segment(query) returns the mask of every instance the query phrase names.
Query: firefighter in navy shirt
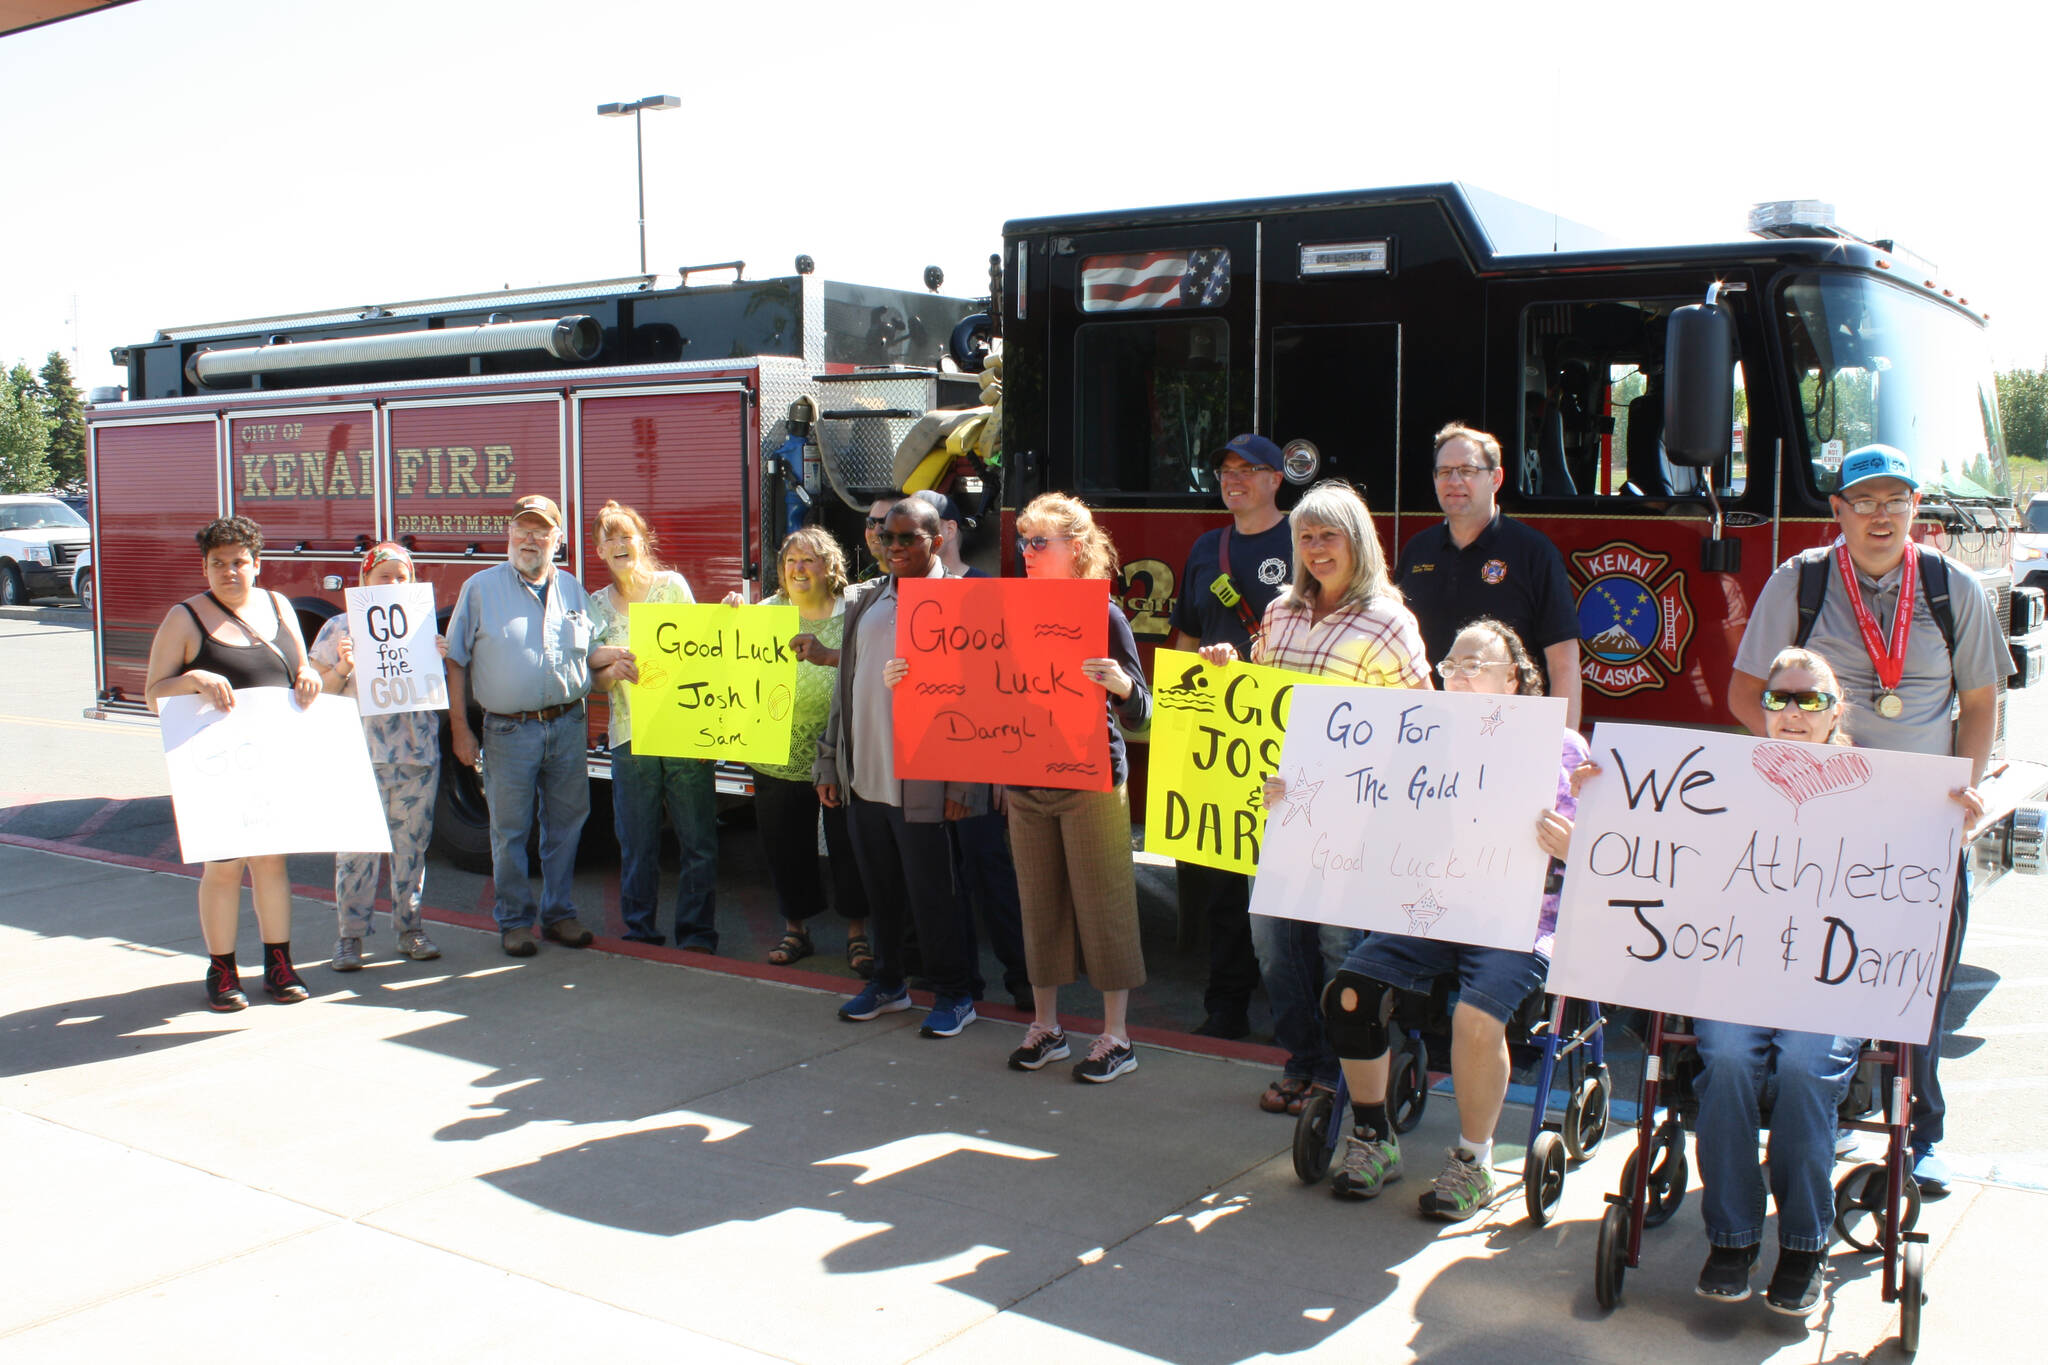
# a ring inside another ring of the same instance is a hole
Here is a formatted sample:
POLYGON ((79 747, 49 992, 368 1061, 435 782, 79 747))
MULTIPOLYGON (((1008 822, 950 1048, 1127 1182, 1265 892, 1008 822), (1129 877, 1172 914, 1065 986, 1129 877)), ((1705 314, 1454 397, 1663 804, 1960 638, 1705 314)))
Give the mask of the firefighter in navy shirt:
POLYGON ((1446 521, 1415 536, 1403 549, 1393 578, 1420 624, 1430 661, 1444 660, 1460 631, 1474 620, 1490 617, 1506 623, 1531 650, 1544 672, 1546 694, 1568 701, 1568 728, 1580 726, 1582 694, 1577 613, 1561 555, 1552 541, 1500 512, 1496 497, 1504 479, 1500 445, 1493 435, 1454 422, 1436 433, 1433 461, 1434 489, 1446 521))
MULTIPOLYGON (((1194 543, 1183 571, 1172 617, 1175 649, 1189 651, 1226 641, 1249 659, 1252 639, 1267 606, 1292 577, 1292 538, 1285 515, 1276 507, 1282 472, 1281 452, 1273 442, 1253 433, 1234 437, 1217 454, 1216 469, 1224 506, 1233 524, 1204 534, 1194 543)), ((1261 979, 1248 921, 1249 881, 1243 874, 1182 862, 1177 867, 1177 894, 1182 922, 1205 922, 1210 936, 1210 976, 1204 999, 1206 1017, 1195 1032, 1210 1037, 1239 1038, 1250 1032, 1247 1014, 1250 996, 1261 979)))

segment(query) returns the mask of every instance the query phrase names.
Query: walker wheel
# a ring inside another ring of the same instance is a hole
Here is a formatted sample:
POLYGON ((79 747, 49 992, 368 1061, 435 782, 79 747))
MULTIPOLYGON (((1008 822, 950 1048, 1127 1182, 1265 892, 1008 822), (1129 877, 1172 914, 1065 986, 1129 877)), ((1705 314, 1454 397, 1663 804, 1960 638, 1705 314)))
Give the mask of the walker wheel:
MULTIPOLYGON (((1650 1146, 1651 1162, 1647 1184, 1644 1227, 1649 1228, 1661 1226, 1677 1213, 1683 1203, 1689 1178, 1689 1168, 1682 1127, 1674 1120, 1668 1120, 1658 1128, 1650 1146)), ((1624 1165, 1620 1189, 1624 1199, 1632 1199, 1637 1155, 1632 1152, 1624 1165)))
POLYGON ((1304 1184, 1315 1184, 1326 1175, 1333 1153, 1329 1139, 1335 1097, 1331 1092, 1317 1090, 1307 1098, 1297 1119, 1293 1139, 1292 1154, 1295 1173, 1304 1184))
POLYGON ((1604 1068, 1585 1078, 1567 1103, 1562 1130, 1565 1151, 1573 1162, 1583 1162, 1594 1154, 1604 1139, 1609 1116, 1610 1084, 1604 1068))
MULTIPOLYGON (((1833 1230, 1838 1239, 1865 1253, 1877 1253, 1883 1246, 1883 1222, 1886 1204, 1887 1170, 1883 1164, 1867 1163, 1855 1167, 1836 1184, 1834 1196, 1835 1212, 1833 1230)), ((1899 1232, 1903 1234, 1914 1229, 1921 1209, 1921 1196, 1918 1186, 1909 1173, 1903 1183, 1899 1232)))
POLYGON ((1619 1204, 1608 1204, 1603 1216, 1598 1237, 1594 1282, 1596 1300, 1603 1311, 1613 1309, 1620 1302, 1625 1275, 1629 1218, 1628 1208, 1619 1204))
POLYGON ((1916 1241, 1904 1243, 1900 1284, 1900 1345, 1906 1355, 1911 1356, 1917 1352, 1920 1343, 1921 1311, 1926 1299, 1925 1291, 1924 1244, 1916 1241))
POLYGON ((1428 1101, 1428 1076, 1422 1060, 1412 1045, 1404 1045, 1399 1051, 1388 1092, 1390 1121, 1397 1134, 1404 1134, 1414 1129, 1421 1121, 1428 1101))
POLYGON ((1524 1182, 1525 1205, 1531 1221, 1538 1227, 1546 1226, 1554 1215, 1561 1201, 1566 1174, 1566 1143, 1557 1132, 1546 1130, 1538 1134, 1529 1148, 1525 1159, 1524 1182))

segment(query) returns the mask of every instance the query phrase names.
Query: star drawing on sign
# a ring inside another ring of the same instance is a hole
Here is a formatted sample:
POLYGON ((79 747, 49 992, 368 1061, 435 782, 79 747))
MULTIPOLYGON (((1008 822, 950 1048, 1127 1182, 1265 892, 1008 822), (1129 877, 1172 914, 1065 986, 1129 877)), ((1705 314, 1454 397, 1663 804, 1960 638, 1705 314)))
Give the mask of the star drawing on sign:
POLYGON ((1296 780, 1269 810, 1269 819, 1273 809, 1284 807, 1287 812, 1281 823, 1283 827, 1290 824, 1296 813, 1300 813, 1308 825, 1312 826, 1312 804, 1323 783, 1322 779, 1312 783, 1305 780, 1305 771, 1297 770, 1296 780))
POLYGON ((1433 888, 1425 888, 1415 900, 1403 904, 1402 908, 1409 917, 1410 930, 1416 936, 1427 937, 1435 922, 1442 917, 1448 907, 1437 898, 1433 888))
POLYGON ((1497 705, 1492 712, 1482 718, 1480 725, 1480 732, 1482 736, 1489 736, 1495 733, 1504 722, 1504 707, 1497 705))

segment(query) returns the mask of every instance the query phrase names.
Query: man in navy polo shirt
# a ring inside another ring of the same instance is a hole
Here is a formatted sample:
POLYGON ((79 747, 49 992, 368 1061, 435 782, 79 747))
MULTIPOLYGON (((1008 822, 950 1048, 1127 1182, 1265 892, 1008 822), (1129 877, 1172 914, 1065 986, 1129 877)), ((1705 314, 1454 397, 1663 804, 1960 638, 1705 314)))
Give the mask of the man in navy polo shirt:
POLYGON ((1568 701, 1568 727, 1579 727, 1582 696, 1577 612, 1560 552, 1547 538, 1500 513, 1496 497, 1504 479, 1499 441, 1489 434, 1455 422, 1437 432, 1433 462, 1434 489, 1446 521, 1413 537, 1403 549, 1393 578, 1418 620, 1431 662, 1443 661, 1464 625, 1487 616, 1509 625, 1544 669, 1547 694, 1568 701))
MULTIPOLYGON (((1236 436, 1217 453, 1216 469, 1223 503, 1233 520, 1230 526, 1205 533, 1194 543, 1184 567, 1172 616, 1175 649, 1187 651, 1228 641, 1246 658, 1266 607, 1290 580, 1293 570, 1291 532, 1276 500, 1282 479, 1282 452, 1271 440, 1249 433, 1236 436)), ((1210 974, 1204 1000, 1206 1018, 1195 1031, 1205 1036, 1236 1039, 1249 1033, 1248 1004, 1261 977, 1248 921, 1249 881, 1243 874, 1182 862, 1177 866, 1177 892, 1182 918, 1206 921, 1210 945, 1210 974)))

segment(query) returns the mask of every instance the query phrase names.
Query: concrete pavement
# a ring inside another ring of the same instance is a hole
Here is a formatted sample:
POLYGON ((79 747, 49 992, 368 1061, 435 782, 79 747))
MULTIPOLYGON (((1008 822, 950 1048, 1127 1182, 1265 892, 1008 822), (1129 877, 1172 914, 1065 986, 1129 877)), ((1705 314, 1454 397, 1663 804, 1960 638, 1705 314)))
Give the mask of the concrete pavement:
MULTIPOLYGON (((1807 1329, 1752 1303, 1709 1306, 1690 1291, 1704 1249, 1695 1197, 1647 1245, 1617 1313, 1601 1315, 1590 1289, 1596 1221, 1626 1152, 1621 1132, 1568 1180, 1558 1221, 1536 1230, 1509 1189, 1484 1221, 1453 1229, 1421 1222, 1413 1207, 1453 1133, 1452 1106, 1437 1102, 1405 1144, 1410 1175, 1374 1205, 1343 1204, 1296 1181, 1286 1152, 1293 1126, 1252 1106, 1267 1070, 1240 1060, 1147 1044, 1138 1072, 1103 1088, 1003 1068, 1020 1026, 986 1019, 950 1041, 920 1039, 915 1012, 847 1026, 821 979, 678 955, 549 949, 527 962, 504 958, 488 931, 437 924, 445 958, 336 976, 316 964, 333 929, 331 906, 300 901, 295 938, 316 999, 217 1017, 204 1009, 190 879, 0 846, 0 1149, 9 1153, 0 1262, 0 1359, 191 1361, 254 1352, 300 1359, 613 1359, 636 1346, 702 1361, 1250 1360, 1819 1361, 1895 1357, 1896 1311, 1880 1304, 1874 1258, 1837 1254, 1831 1304, 1807 1329)), ((2032 1360, 2014 1284, 2048 1195, 1967 1183, 1922 1216, 1933 1241, 1923 1360, 2032 1360)))

